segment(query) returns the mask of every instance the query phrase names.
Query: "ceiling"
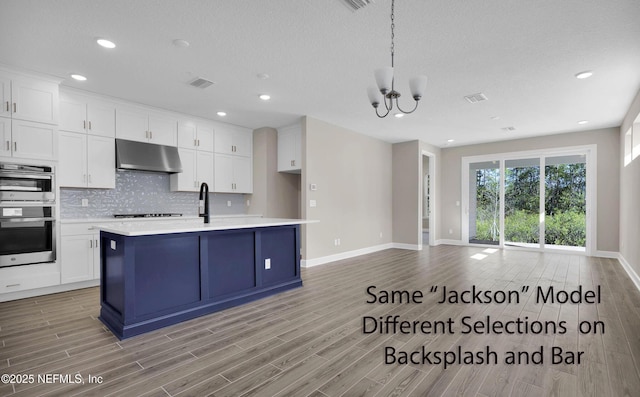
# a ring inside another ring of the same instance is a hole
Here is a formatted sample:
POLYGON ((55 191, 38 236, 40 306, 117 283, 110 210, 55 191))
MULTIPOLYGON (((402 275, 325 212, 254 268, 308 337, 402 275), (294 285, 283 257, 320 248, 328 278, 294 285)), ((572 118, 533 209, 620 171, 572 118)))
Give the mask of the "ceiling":
POLYGON ((437 146, 457 145, 618 126, 640 88, 640 1, 636 0, 399 0, 395 6, 395 64, 396 88, 404 95, 399 99, 406 109, 414 103, 408 92, 408 79, 421 73, 429 77, 428 89, 416 112, 403 118, 378 119, 368 101, 366 87, 374 84, 373 69, 390 65, 390 0, 380 0, 354 12, 340 0, 184 0, 3 0, 0 4, 0 63, 61 77, 64 85, 252 128, 285 126, 306 115, 391 142, 418 139, 437 146), (187 85, 198 75, 217 83, 203 90, 187 85), (97 46, 95 38, 106 37, 118 45, 113 51, 97 46), (489 100, 471 104, 463 96, 482 92, 489 100), (573 75, 584 70, 593 70, 593 77, 579 81, 573 75), (70 73, 84 74, 89 80, 80 83, 69 78, 70 73), (175 38, 189 41, 189 48, 172 45, 175 38), (267 103, 257 98, 262 92, 272 95, 267 103), (215 114, 221 109, 228 114, 223 119, 215 114), (256 77, 263 72, 270 76, 266 80, 256 77), (589 120, 588 124, 578 125, 579 120, 589 120))

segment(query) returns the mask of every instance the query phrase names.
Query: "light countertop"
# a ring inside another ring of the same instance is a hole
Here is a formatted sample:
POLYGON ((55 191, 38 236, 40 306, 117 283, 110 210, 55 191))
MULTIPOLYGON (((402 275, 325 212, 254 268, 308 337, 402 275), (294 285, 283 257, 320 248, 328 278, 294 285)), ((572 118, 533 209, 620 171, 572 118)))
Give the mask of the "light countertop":
POLYGON ((138 236, 196 232, 252 228, 290 225, 314 223, 319 222, 314 220, 275 218, 243 217, 238 217, 230 218, 212 218, 210 224, 205 224, 202 218, 190 220, 175 220, 153 221, 142 220, 117 223, 110 222, 102 224, 96 223, 93 228, 107 232, 127 236, 138 236))

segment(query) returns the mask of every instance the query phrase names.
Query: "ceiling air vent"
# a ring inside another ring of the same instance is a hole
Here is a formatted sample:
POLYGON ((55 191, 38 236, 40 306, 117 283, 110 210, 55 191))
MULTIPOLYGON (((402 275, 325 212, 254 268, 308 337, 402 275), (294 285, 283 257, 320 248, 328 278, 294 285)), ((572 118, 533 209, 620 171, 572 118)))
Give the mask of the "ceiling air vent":
POLYGON ((515 129, 515 127, 511 126, 507 126, 509 127, 504 127, 500 129, 504 131, 507 132, 514 131, 515 129))
POLYGON ((480 93, 478 93, 474 94, 468 95, 464 97, 469 103, 475 103, 488 100, 488 99, 484 94, 480 93))
POLYGON ((351 9, 351 10, 356 11, 372 3, 374 3, 374 0, 342 0, 343 3, 351 9))
POLYGON ((197 77, 192 81, 188 84, 190 85, 197 88, 203 89, 208 87, 214 84, 215 83, 211 81, 201 77, 197 77))

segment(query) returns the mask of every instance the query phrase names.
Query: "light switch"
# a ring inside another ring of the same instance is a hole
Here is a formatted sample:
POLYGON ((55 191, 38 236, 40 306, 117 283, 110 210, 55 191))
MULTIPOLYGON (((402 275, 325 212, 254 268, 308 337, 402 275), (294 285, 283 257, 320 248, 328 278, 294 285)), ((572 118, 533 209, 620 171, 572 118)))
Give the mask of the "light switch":
POLYGON ((310 203, 310 207, 316 207, 317 205, 316 200, 310 200, 309 205, 310 203))

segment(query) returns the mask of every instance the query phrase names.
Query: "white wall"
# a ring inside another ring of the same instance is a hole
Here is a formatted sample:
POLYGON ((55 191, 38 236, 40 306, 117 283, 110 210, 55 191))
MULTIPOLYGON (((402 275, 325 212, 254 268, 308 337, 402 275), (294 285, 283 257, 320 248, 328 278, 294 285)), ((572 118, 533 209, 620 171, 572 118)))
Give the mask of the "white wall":
POLYGON ((302 242, 303 259, 310 261, 391 243, 392 239, 392 144, 365 135, 306 116, 303 120, 303 165, 301 190, 302 194, 302 218, 321 221, 303 227, 302 242), (317 206, 313 208, 309 206, 309 200, 316 200, 317 206), (310 191, 309 184, 315 184, 318 190, 310 191), (334 245, 335 239, 340 239, 340 245, 334 245))
POLYGON ((624 135, 632 124, 640 115, 640 91, 632 104, 622 124, 619 132, 620 142, 620 157, 619 161, 620 173, 620 243, 619 247, 620 253, 623 258, 632 268, 636 274, 640 275, 640 157, 638 157, 625 167, 624 164, 624 135))

